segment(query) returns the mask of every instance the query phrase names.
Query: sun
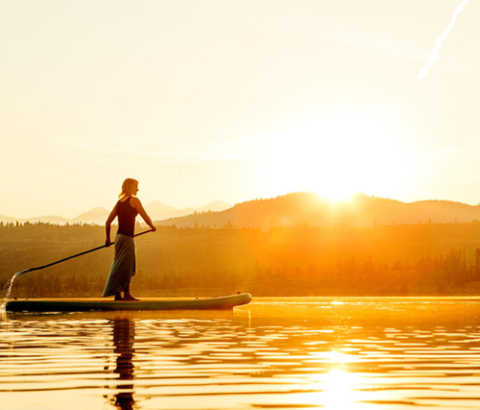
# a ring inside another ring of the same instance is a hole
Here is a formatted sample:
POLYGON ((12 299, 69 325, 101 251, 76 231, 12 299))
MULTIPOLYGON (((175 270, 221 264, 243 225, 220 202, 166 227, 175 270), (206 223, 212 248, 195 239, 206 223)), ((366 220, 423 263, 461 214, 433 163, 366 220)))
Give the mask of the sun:
POLYGON ((356 193, 361 192, 378 196, 396 196, 396 191, 410 175, 408 167, 398 147, 399 132, 394 120, 386 115, 381 115, 370 110, 353 110, 345 108, 330 110, 322 115, 304 121, 299 125, 276 135, 273 141, 269 164, 269 176, 279 191, 283 193, 299 191, 306 191, 318 193, 322 197, 335 201, 347 199, 356 193))

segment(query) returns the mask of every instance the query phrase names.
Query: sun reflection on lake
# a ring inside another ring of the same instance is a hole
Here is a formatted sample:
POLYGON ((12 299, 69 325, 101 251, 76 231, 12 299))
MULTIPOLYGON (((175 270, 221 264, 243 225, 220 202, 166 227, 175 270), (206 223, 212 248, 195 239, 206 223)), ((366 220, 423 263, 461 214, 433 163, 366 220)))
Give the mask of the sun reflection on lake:
POLYGON ((358 392, 354 391, 358 383, 358 376, 340 369, 334 369, 325 375, 324 388, 324 400, 321 404, 332 410, 339 410, 354 409, 355 400, 358 399, 358 392))
POLYGON ((311 355, 313 359, 311 362, 328 362, 332 364, 342 364, 356 362, 360 360, 358 357, 350 354, 346 354, 336 350, 324 352, 312 352, 311 355))
POLYGON ((293 406, 309 407, 308 406, 325 408, 331 410, 355 410, 364 408, 365 404, 357 402, 360 398, 361 392, 357 391, 359 382, 359 375, 345 371, 341 369, 336 368, 326 373, 311 376, 313 382, 308 385, 309 390, 316 391, 313 393, 304 393, 292 395, 290 399, 293 406))

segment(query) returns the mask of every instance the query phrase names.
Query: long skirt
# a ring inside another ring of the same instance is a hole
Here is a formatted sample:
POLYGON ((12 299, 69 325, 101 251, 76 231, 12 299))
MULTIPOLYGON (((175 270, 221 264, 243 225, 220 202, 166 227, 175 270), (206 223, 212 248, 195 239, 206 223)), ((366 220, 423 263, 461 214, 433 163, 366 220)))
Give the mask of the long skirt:
POLYGON ((136 259, 135 242, 133 237, 126 236, 121 234, 117 234, 115 240, 115 255, 103 293, 103 297, 110 296, 122 291, 130 284, 132 278, 136 272, 136 259))

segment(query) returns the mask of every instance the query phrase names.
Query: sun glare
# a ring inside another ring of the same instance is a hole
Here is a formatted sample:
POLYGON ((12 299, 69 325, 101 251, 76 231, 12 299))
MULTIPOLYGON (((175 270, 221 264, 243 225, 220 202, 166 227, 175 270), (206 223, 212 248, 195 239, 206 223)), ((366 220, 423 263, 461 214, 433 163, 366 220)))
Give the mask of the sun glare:
POLYGON ((355 406, 355 400, 359 394, 355 390, 357 387, 357 376, 339 369, 334 369, 326 375, 324 383, 325 393, 323 397, 323 405, 329 409, 333 410, 336 409, 340 410, 349 409, 353 409, 355 406))
POLYGON ((356 374, 347 372, 336 367, 327 373, 321 373, 312 377, 312 383, 309 388, 319 391, 313 393, 297 394, 292 396, 292 402, 298 405, 306 406, 310 405, 317 406, 331 410, 344 410, 363 409, 369 406, 361 403, 362 393, 357 390, 360 388, 361 378, 356 374))
POLYGON ((378 196, 395 196, 395 187, 408 176, 405 165, 395 144, 397 132, 394 120, 385 115, 376 114, 369 111, 363 112, 354 112, 350 110, 334 111, 333 113, 306 121, 301 125, 277 135, 270 161, 270 178, 274 180, 280 192, 308 191, 317 193, 322 197, 335 201, 348 199, 356 193, 362 192, 378 196))

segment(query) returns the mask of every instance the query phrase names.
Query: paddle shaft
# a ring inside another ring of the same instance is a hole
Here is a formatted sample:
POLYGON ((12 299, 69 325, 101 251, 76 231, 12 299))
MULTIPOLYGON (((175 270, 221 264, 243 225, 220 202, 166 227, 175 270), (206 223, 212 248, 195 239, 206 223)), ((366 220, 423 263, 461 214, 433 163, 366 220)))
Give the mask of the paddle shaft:
MULTIPOLYGON (((23 271, 19 272, 14 275, 16 277, 20 276, 26 273, 38 270, 44 269, 51 266, 64 262, 77 257, 93 252, 101 249, 107 247, 106 245, 102 245, 104 246, 97 247, 71 256, 54 262, 49 264, 38 267, 27 269, 23 271)), ((149 230, 142 232, 135 235, 133 236, 135 237, 151 232, 152 232, 152 230, 149 230)), ((113 245, 115 242, 110 243, 113 245)))

